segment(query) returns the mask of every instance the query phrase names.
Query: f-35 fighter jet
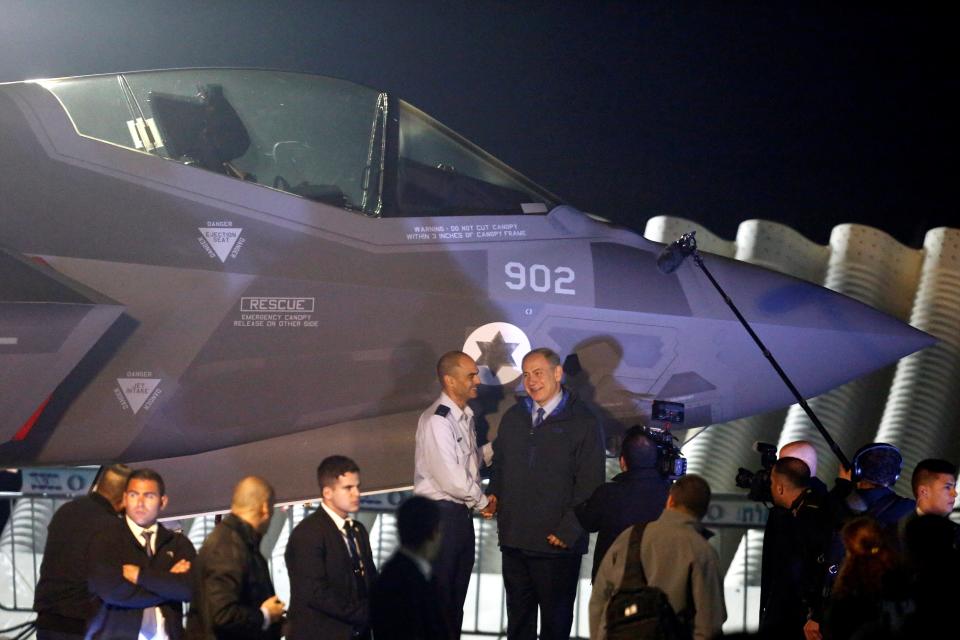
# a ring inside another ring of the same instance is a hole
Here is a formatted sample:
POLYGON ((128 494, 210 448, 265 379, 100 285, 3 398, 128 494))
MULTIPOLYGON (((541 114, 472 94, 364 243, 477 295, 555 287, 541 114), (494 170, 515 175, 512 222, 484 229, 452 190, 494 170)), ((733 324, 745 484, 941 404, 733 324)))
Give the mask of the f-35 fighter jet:
MULTIPOLYGON (((702 274, 689 264, 666 276, 655 268, 661 245, 576 210, 408 103, 376 90, 332 78, 258 70, 190 69, 55 79, 0 85, 0 333, 0 463, 13 466, 122 462, 152 465, 164 474, 181 515, 226 508, 230 487, 242 474, 257 473, 274 482, 281 502, 316 497, 314 466, 332 452, 353 456, 362 467, 365 491, 411 485, 416 417, 437 393, 434 364, 442 352, 460 348, 478 359, 485 385, 478 411, 493 429, 518 390, 521 358, 532 347, 548 346, 566 357, 569 377, 604 416, 608 434, 649 417, 655 399, 683 404, 683 428, 721 422, 789 405, 794 399, 702 274)), ((708 255, 714 273, 806 397, 816 395, 930 344, 929 336, 842 295, 760 268, 708 255)))

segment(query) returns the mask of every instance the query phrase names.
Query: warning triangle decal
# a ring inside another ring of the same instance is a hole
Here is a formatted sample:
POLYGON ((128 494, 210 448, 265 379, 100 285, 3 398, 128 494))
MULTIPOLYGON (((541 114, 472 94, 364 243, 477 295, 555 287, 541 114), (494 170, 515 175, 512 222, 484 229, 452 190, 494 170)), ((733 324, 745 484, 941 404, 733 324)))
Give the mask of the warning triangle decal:
POLYGON ((160 378, 118 378, 117 380, 121 390, 129 405, 134 414, 138 412, 153 393, 161 380, 160 378))
POLYGON ((242 232, 242 228, 233 227, 198 228, 204 238, 222 262, 224 263, 235 245, 242 232))

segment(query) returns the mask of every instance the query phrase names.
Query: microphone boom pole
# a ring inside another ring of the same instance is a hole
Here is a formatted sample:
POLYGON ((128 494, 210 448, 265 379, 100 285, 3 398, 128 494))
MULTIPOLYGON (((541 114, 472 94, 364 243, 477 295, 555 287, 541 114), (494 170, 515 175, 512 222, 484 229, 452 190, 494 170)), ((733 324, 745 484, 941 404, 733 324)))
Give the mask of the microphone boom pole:
POLYGON ((810 419, 844 467, 851 468, 850 462, 782 368, 739 310, 706 266, 696 244, 695 231, 691 231, 679 240, 666 247, 658 259, 658 266, 665 266, 671 272, 677 268, 686 255, 692 255, 695 262, 703 272, 756 344, 810 419), (678 262, 677 255, 681 256, 678 262))

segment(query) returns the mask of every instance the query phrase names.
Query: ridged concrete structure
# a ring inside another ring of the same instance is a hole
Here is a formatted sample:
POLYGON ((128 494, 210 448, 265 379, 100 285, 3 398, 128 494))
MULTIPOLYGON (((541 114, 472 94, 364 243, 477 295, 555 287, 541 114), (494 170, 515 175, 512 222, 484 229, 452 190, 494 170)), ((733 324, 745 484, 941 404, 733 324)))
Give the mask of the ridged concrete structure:
MULTIPOLYGON (((879 230, 859 225, 842 225, 834 228, 830 241, 830 253, 823 285, 907 321, 916 289, 922 257, 919 251, 906 247, 879 230)), ((856 380, 811 400, 809 404, 844 452, 849 458, 863 444, 874 440, 883 410, 884 400, 890 388, 894 367, 890 367, 863 378, 856 380)), ((795 404, 789 411, 780 440, 781 445, 796 440, 810 440, 818 448, 819 474, 822 478, 835 478, 839 463, 800 406, 795 404)))
POLYGON ((898 364, 877 436, 878 441, 889 442, 899 447, 904 457, 905 472, 897 486, 899 492, 910 495, 910 469, 924 457, 940 457, 955 461, 960 457, 960 419, 960 308, 960 229, 938 228, 927 233, 924 244, 924 258, 918 287, 910 319, 911 324, 937 337, 941 341, 932 347, 902 359, 898 364))
MULTIPOLYGON (((731 243, 682 218, 660 216, 648 221, 645 236, 659 242, 669 242, 695 228, 701 250, 740 259, 820 284, 850 296, 904 320, 942 340, 938 345, 904 359, 898 364, 810 400, 810 405, 849 458, 862 443, 882 440, 900 446, 905 458, 904 476, 897 488, 902 494, 910 495, 909 476, 914 464, 924 457, 944 457, 955 461, 960 454, 960 395, 956 391, 960 384, 960 230, 939 228, 928 232, 922 250, 906 247, 878 229, 854 224, 835 226, 828 246, 815 244, 792 230, 776 223, 752 220, 740 224, 735 242, 731 243)), ((733 491, 732 480, 738 466, 757 468, 757 455, 750 450, 753 440, 765 440, 781 444, 800 439, 809 440, 817 447, 820 459, 818 476, 830 484, 838 468, 838 462, 798 404, 788 410, 711 426, 684 446, 690 472, 704 475, 716 492, 733 491)), ((725 581, 728 586, 758 585, 763 533, 754 531, 743 538, 733 558, 725 581)))

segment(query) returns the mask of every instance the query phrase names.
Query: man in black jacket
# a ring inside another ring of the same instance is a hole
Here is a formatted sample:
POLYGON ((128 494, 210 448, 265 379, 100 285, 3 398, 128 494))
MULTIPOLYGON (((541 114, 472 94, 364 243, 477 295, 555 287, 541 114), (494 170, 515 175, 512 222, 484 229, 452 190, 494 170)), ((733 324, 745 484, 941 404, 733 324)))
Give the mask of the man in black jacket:
MULTIPOLYGON (((812 568, 805 561, 804 546, 797 542, 805 538, 804 530, 811 521, 811 507, 816 506, 824 516, 828 530, 823 534, 828 536, 832 511, 826 508, 827 488, 816 476, 818 461, 816 449, 809 441, 799 440, 783 445, 779 452, 779 459, 789 458, 800 461, 806 466, 807 474, 795 461, 789 465, 792 472, 778 475, 779 485, 790 485, 780 498, 775 499, 773 494, 781 490, 774 487, 772 472, 770 488, 773 503, 764 530, 761 569, 759 618, 759 631, 777 637, 803 639, 803 629, 810 607, 817 606, 818 598, 811 599, 801 583, 798 567, 812 568), (802 502, 803 509, 792 510, 793 500, 802 493, 806 495, 802 502)), ((817 569, 821 574, 825 568, 820 561, 817 569)))
POLYGON ((185 536, 170 531, 156 523, 160 513, 168 502, 162 477, 150 468, 133 471, 128 480, 124 495, 125 517, 95 536, 90 546, 91 566, 89 581, 90 590, 102 600, 100 610, 88 626, 87 639, 120 640, 134 639, 140 636, 148 639, 179 640, 183 636, 182 603, 190 600, 190 565, 196 554, 193 545, 185 536))
POLYGON ((823 562, 833 533, 831 512, 825 505, 826 496, 822 491, 813 488, 809 465, 799 458, 781 456, 772 467, 770 477, 771 494, 774 505, 780 509, 783 521, 780 525, 777 552, 776 574, 771 577, 768 598, 761 609, 760 628, 762 632, 781 638, 804 638, 804 627, 809 615, 821 608, 822 575, 825 568, 823 562))
POLYGON ((321 507, 297 525, 290 536, 285 553, 285 559, 290 580, 291 596, 287 637, 291 640, 309 640, 320 638, 327 640, 345 640, 369 637, 369 592, 377 575, 366 529, 349 515, 359 510, 360 480, 359 469, 354 461, 343 456, 330 456, 322 461, 316 472, 322 493, 321 507))
POLYGON ((37 640, 81 640, 88 624, 96 613, 100 603, 87 587, 89 544, 95 534, 114 525, 119 519, 126 482, 131 470, 124 465, 113 465, 105 469, 90 494, 75 499, 59 508, 50 522, 40 573, 34 596, 34 609, 37 613, 37 640))
POLYGON ((274 493, 272 488, 263 478, 248 476, 240 481, 234 489, 230 513, 217 525, 201 547, 192 568, 194 595, 188 615, 186 637, 192 640, 223 640, 239 638, 253 640, 278 640, 281 636, 281 621, 285 607, 275 594, 267 562, 259 550, 260 542, 269 525, 273 511, 274 493))
POLYGON ((448 637, 435 581, 431 580, 431 563, 438 554, 441 544, 441 514, 439 505, 435 501, 419 496, 413 496, 401 504, 396 513, 398 531, 401 547, 384 565, 371 595, 371 624, 376 640, 441 640, 448 637))
POLYGON ((594 552, 594 559, 591 577, 595 577, 598 568, 607 550, 620 533, 630 526, 656 520, 664 509, 672 480, 657 469, 658 454, 657 446, 642 426, 634 426, 627 430, 622 441, 619 462, 622 472, 596 489, 589 499, 574 510, 583 528, 589 532, 599 532, 594 552))
MULTIPOLYGON (((948 518, 953 511, 957 496, 957 466, 945 459, 922 459, 915 467, 912 475, 911 484, 916 503, 915 516, 932 515, 948 518)), ((954 533, 954 544, 960 551, 960 526, 951 521, 951 527, 954 533)), ((900 525, 901 532, 912 517, 908 516, 900 525)))
POLYGON ((578 398, 561 386, 563 372, 559 355, 542 347, 528 353, 522 361, 523 381, 528 397, 522 399, 503 416, 494 444, 493 473, 488 491, 496 508, 508 618, 508 639, 535 640, 538 608, 541 616, 541 640, 569 638, 581 558, 587 550, 588 536, 578 521, 573 508, 587 499, 604 480, 604 455, 598 421, 578 398))

